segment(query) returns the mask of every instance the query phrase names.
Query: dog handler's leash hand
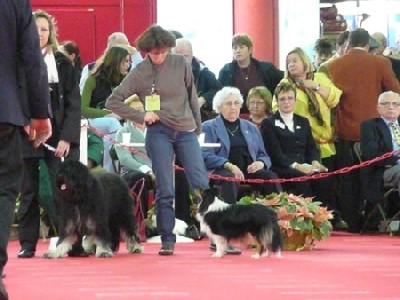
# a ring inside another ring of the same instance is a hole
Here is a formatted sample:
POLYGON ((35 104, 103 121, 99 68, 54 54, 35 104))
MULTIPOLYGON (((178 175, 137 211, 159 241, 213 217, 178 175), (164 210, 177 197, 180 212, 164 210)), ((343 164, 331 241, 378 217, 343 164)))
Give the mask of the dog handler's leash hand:
MULTIPOLYGON (((56 150, 53 146, 52 146, 48 144, 43 142, 42 145, 50 151, 54 152, 55 154, 56 150)), ((64 161, 64 157, 61 157, 61 161, 64 161)))

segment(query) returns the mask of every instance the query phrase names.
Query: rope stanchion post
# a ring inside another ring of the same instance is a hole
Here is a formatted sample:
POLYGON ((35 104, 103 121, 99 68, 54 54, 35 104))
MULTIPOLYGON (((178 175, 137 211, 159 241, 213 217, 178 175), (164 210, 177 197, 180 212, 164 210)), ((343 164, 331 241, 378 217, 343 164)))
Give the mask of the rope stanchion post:
POLYGON ((86 119, 82 119, 81 122, 80 141, 80 162, 84 164, 85 165, 87 165, 88 161, 87 162, 88 154, 88 122, 86 119))

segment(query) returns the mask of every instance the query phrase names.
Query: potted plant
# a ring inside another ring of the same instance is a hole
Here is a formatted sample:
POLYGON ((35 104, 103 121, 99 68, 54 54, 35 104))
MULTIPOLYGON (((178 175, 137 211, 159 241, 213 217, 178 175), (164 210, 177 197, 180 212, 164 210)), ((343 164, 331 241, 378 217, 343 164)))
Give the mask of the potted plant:
POLYGON ((320 205, 323 203, 316 201, 312 202, 312 197, 303 197, 283 192, 279 194, 273 194, 263 197, 247 196, 240 199, 239 204, 249 204, 253 203, 265 205, 275 210, 278 216, 278 222, 281 229, 283 240, 283 248, 287 250, 312 250, 315 246, 314 241, 328 239, 332 230, 332 226, 330 221, 333 217, 332 212, 325 207, 320 205))

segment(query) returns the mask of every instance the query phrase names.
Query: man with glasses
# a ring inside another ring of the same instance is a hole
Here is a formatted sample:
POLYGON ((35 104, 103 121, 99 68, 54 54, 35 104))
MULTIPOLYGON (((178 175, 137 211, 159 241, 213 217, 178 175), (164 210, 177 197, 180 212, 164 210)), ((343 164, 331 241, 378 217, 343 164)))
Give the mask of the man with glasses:
MULTIPOLYGON (((391 91, 381 93, 378 99, 377 110, 380 117, 367 120, 361 124, 361 139, 360 143, 362 156, 363 160, 370 160, 381 156, 386 153, 400 149, 400 130, 399 126, 400 104, 400 94, 391 91)), ((400 151, 386 159, 373 164, 369 168, 368 177, 366 178, 365 187, 367 188, 366 197, 366 216, 372 210, 376 203, 382 196, 382 192, 383 182, 387 183, 397 188, 400 188, 400 151)), ((376 227, 379 225, 379 219, 373 218, 369 225, 376 227)))
MULTIPOLYGON (((331 62, 328 67, 331 80, 343 93, 337 106, 335 123, 337 136, 336 148, 337 152, 337 169, 359 164, 353 149, 355 143, 360 141, 360 125, 363 121, 377 116, 376 107, 376 100, 382 92, 391 90, 400 94, 400 85, 392 70, 390 61, 380 56, 369 54, 370 44, 370 34, 364 29, 358 28, 350 32, 349 39, 349 49, 347 53, 331 62)), ((360 188, 360 170, 355 170, 340 176, 340 194, 337 199, 343 219, 348 223, 350 232, 360 232, 362 219, 362 203, 363 199, 360 188)))

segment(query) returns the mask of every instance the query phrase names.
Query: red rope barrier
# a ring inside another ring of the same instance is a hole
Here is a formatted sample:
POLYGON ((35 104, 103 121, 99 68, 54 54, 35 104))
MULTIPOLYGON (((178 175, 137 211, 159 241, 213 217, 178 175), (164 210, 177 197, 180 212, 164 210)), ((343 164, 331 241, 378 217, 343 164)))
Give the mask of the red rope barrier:
MULTIPOLYGON (((400 149, 398 150, 386 153, 383 155, 356 165, 345 167, 341 169, 330 172, 319 173, 311 175, 307 175, 299 177, 286 179, 282 178, 265 180, 261 179, 250 179, 238 180, 233 177, 226 177, 219 175, 213 174, 209 174, 208 177, 215 180, 222 180, 234 182, 249 183, 261 184, 266 183, 277 183, 294 182, 298 182, 310 180, 316 180, 326 178, 330 176, 338 175, 348 173, 354 170, 369 166, 377 162, 382 161, 400 152, 400 149)), ((94 127, 89 125, 82 125, 87 127, 88 129, 103 138, 107 138, 109 140, 115 145, 117 145, 132 153, 132 154, 136 154, 146 158, 148 158, 148 156, 140 152, 134 148, 124 145, 116 140, 110 136, 98 130, 94 127)), ((184 170, 182 167, 175 165, 175 169, 184 170)))

